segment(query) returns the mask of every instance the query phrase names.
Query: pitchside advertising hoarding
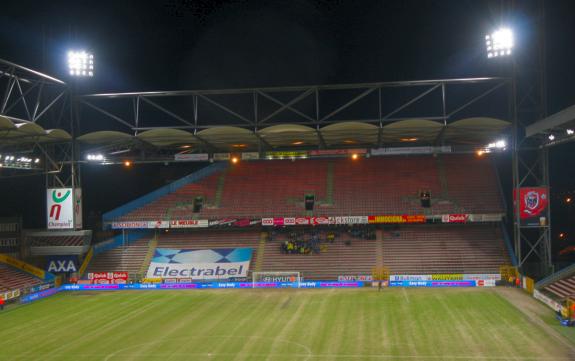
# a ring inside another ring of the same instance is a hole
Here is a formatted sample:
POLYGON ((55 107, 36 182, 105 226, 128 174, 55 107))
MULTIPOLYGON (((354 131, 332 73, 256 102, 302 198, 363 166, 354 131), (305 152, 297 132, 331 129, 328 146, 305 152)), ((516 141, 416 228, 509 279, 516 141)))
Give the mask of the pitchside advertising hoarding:
POLYGON ((238 248, 197 250, 157 248, 147 273, 147 278, 153 278, 172 279, 185 278, 193 280, 227 279, 247 277, 252 254, 252 248, 238 248))
POLYGON ((523 226, 543 226, 547 225, 547 219, 546 219, 548 203, 548 189, 545 187, 524 187, 519 189, 519 198, 514 189, 514 200, 519 201, 520 223, 523 226))
POLYGON ((73 188, 51 188, 47 190, 47 229, 67 229, 82 228, 82 191, 78 188, 74 190, 73 188))

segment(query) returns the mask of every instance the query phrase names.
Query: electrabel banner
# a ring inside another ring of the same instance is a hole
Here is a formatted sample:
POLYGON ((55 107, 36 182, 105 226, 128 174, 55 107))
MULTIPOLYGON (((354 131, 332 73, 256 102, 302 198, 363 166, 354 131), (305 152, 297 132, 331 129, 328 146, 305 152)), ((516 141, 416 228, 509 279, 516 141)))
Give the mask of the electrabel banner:
POLYGON ((51 188, 47 190, 47 229, 74 229, 74 215, 73 188, 51 188))
MULTIPOLYGON (((547 224, 546 216, 546 212, 548 204, 548 189, 545 187, 525 187, 520 188, 519 201, 520 223, 524 226, 543 226, 547 224)), ((517 197, 513 198, 517 200, 517 197)), ((516 192, 514 192, 515 196, 516 192)))
POLYGON ((232 278, 247 277, 252 254, 252 248, 240 248, 218 249, 198 250, 157 248, 147 273, 147 278, 187 278, 193 280, 225 279, 232 278))

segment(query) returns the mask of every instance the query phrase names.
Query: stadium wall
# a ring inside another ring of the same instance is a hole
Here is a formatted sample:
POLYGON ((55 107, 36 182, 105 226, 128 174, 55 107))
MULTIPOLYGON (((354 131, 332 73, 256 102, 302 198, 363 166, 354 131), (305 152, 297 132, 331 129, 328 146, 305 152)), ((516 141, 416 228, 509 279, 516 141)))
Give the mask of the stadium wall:
POLYGON ((217 162, 204 168, 158 189, 104 214, 102 217, 105 229, 110 227, 109 222, 147 204, 152 202, 163 196, 176 191, 180 188, 188 184, 196 182, 218 171, 224 170, 228 166, 228 162, 217 162))

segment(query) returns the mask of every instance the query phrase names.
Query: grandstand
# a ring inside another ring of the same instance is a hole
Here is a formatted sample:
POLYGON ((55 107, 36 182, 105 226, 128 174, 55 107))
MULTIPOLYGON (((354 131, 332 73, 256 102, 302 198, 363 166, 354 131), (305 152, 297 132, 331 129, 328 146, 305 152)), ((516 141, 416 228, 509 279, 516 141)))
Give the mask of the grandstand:
POLYGON ((31 287, 43 283, 41 279, 34 277, 29 274, 4 264, 0 262, 0 292, 31 287))
POLYGON ((304 208, 304 194, 311 194, 315 196, 317 208, 312 213, 323 216, 337 216, 371 214, 420 214, 424 211, 435 214, 456 213, 504 213, 504 208, 495 170, 488 158, 479 159, 473 155, 460 154, 458 155, 377 157, 367 158, 352 162, 348 159, 317 159, 291 162, 278 160, 245 162, 217 172, 194 183, 187 184, 172 192, 140 207, 108 221, 148 221, 193 218, 200 219, 216 219, 228 217, 259 218, 277 216, 299 216, 306 215, 304 208), (419 193, 423 190, 431 191, 432 205, 428 210, 422 209, 419 203, 419 193), (204 198, 204 207, 198 212, 193 212, 193 200, 199 196, 204 198))
MULTIPOLYGON (((288 161, 277 160, 251 161, 219 169, 193 181, 170 188, 170 192, 154 197, 144 196, 138 208, 121 207, 104 216, 106 222, 146 221, 151 222, 185 219, 207 219, 216 224, 229 220, 274 217, 385 215, 427 215, 435 222, 441 222, 442 214, 476 214, 501 215, 505 210, 496 172, 489 159, 467 154, 379 157, 351 160, 347 158, 329 158, 288 161), (314 211, 305 210, 304 197, 307 193, 315 196, 314 211), (430 208, 422 207, 420 195, 423 189, 431 194, 430 208), (203 197, 203 207, 197 212, 192 208, 196 197, 203 197)), ((477 273, 498 274, 501 266, 511 264, 510 253, 499 225, 494 223, 468 224, 425 224, 388 226, 377 229, 371 224, 374 236, 368 239, 349 233, 349 226, 298 227, 299 239, 309 241, 313 233, 322 241, 315 251, 302 254, 288 254, 282 251, 282 243, 290 239, 289 227, 277 233, 266 227, 254 226, 244 229, 235 227, 208 229, 158 231, 156 235, 96 255, 86 272, 103 272, 126 271, 135 277, 144 275, 156 248, 193 249, 212 249, 242 247, 254 248, 250 271, 297 271, 310 280, 334 280, 343 275, 369 275, 374 269, 383 267, 395 274, 477 273), (328 243, 326 234, 335 231, 339 236, 328 243)))

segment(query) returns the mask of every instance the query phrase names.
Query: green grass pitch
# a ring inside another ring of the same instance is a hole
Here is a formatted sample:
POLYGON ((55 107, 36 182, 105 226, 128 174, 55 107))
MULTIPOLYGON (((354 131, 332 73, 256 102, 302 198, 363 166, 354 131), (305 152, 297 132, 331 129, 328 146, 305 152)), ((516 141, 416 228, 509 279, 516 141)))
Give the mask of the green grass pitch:
POLYGON ((379 291, 374 289, 336 290, 206 290, 184 291, 140 291, 85 293, 62 293, 30 305, 16 307, 0 313, 0 360, 100 360, 104 361, 147 360, 175 361, 184 360, 279 360, 292 361, 315 360, 575 360, 575 334, 573 330, 560 329, 552 318, 554 313, 519 290, 475 289, 394 289, 379 291), (522 307, 526 309, 528 314, 509 302, 510 296, 522 307))

